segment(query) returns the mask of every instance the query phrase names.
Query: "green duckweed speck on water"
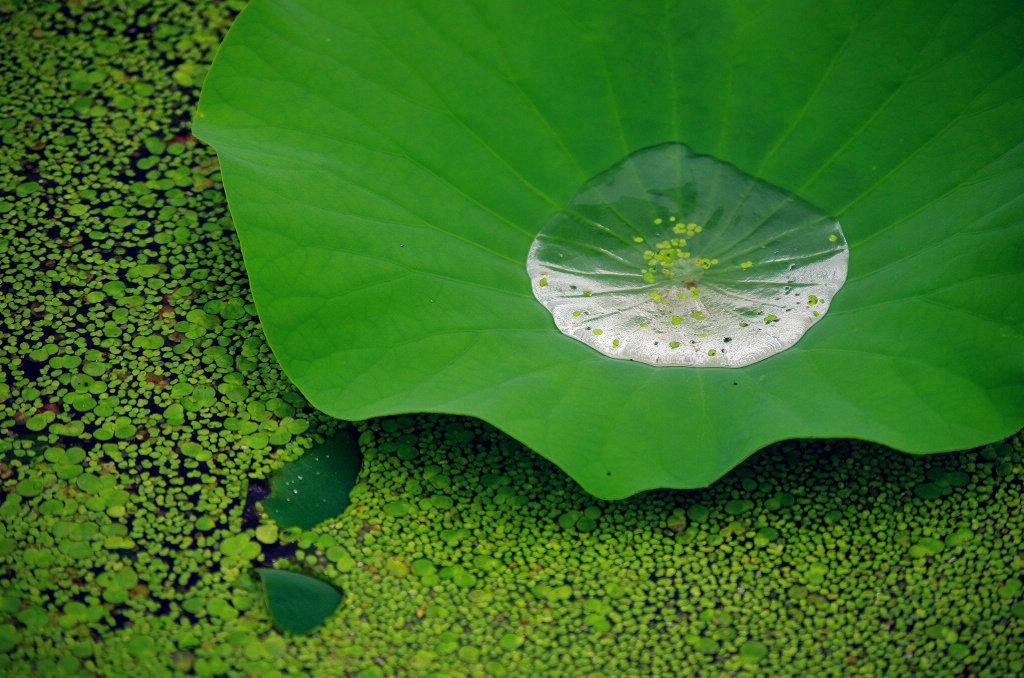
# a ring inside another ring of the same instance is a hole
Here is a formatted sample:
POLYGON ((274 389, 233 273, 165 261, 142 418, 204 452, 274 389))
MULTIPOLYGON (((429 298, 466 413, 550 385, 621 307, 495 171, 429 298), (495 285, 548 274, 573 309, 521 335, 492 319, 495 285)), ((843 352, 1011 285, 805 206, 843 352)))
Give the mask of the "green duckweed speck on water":
POLYGON ((12 676, 414 676, 845 675, 1010 675, 1023 671, 1024 563, 1020 438, 962 454, 916 457, 853 441, 784 441, 758 454, 710 488, 693 491, 654 491, 616 503, 595 501, 546 462, 482 422, 451 416, 405 415, 356 424, 365 463, 346 513, 307 529, 278 527, 259 507, 271 474, 344 426, 316 412, 290 385, 263 341, 212 151, 191 137, 188 124, 205 71, 240 2, 0 2, 4 95, 0 102, 0 311, 8 329, 0 338, 0 672, 12 676), (314 574, 345 592, 340 610, 308 637, 273 630, 253 570, 261 565, 314 574))

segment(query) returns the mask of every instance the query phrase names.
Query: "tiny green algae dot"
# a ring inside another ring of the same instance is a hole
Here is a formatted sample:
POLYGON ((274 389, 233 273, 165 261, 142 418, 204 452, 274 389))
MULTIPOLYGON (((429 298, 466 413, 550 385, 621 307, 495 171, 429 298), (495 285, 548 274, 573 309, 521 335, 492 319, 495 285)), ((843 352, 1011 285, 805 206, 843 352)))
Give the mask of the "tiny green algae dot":
POLYGON ((593 335, 598 336, 596 335, 600 335, 604 332, 600 329, 593 329, 592 331, 593 335))
POLYGON ((525 641, 525 637, 523 634, 508 632, 498 638, 498 645, 502 650, 509 651, 515 650, 522 646, 525 641))
POLYGON ((389 515, 395 517, 401 517, 406 515, 412 508, 408 502, 402 501, 396 501, 385 504, 382 508, 382 510, 389 515))
POLYGON ((952 487, 962 488, 967 486, 971 480, 971 476, 965 472, 959 471, 952 471, 945 476, 947 480, 952 487))
POLYGON ((758 660, 764 657, 768 654, 768 646, 761 641, 747 640, 739 648, 739 654, 745 658, 751 660, 758 660))
POLYGON ((18 482, 15 488, 16 493, 23 497, 33 497, 39 495, 43 490, 45 483, 41 478, 28 478, 18 482))
POLYGON ((694 644, 695 648, 701 653, 711 655, 717 653, 720 648, 719 642, 712 638, 704 637, 699 637, 694 644))
POLYGON ((845 282, 849 253, 838 222, 823 211, 788 192, 710 156, 697 154, 681 143, 668 143, 636 151, 580 187, 563 210, 543 227, 533 241, 527 261, 528 274, 543 283, 534 287, 534 295, 551 313, 559 330, 611 357, 656 365, 739 367, 767 358, 793 345, 825 312, 810 312, 803 299, 834 294, 845 282), (605 332, 614 332, 620 342, 613 346, 599 340, 581 316, 601 317, 605 332), (731 337, 728 347, 721 345, 725 336, 731 337), (826 237, 831 246, 819 245, 826 237), (764 323, 745 322, 758 318, 764 323))
POLYGON ((1024 584, 1018 579, 1010 579, 996 591, 997 595, 1001 598, 1011 599, 1019 596, 1024 588, 1024 584))
POLYGON ((731 515, 739 515, 754 508, 754 502, 748 499, 734 499, 727 502, 724 508, 725 512, 731 515))
POLYGON ((558 525, 564 529, 568 529, 574 526, 582 514, 577 511, 569 511, 559 516, 557 520, 558 525))
POLYGON ((948 547, 955 547, 970 542, 974 537, 974 531, 968 528, 960 528, 945 538, 945 545, 948 547))
POLYGON ((778 538, 780 534, 776 528, 768 527, 760 528, 755 535, 754 540, 755 545, 760 547, 765 546, 778 538))
POLYGON ((410 564, 410 571, 416 576, 422 578, 436 573, 437 569, 433 562, 425 558, 419 558, 414 560, 410 564))
POLYGON ((258 541, 265 544, 271 544, 277 541, 278 537, 278 528, 276 524, 266 524, 258 526, 255 530, 255 535, 258 541))
POLYGON ((689 520, 698 523, 706 522, 710 514, 710 509, 704 505, 698 504, 694 504, 686 509, 686 515, 689 520))
POLYGON ((923 538, 909 547, 908 554, 910 557, 915 559, 935 555, 942 551, 945 547, 944 542, 933 538, 923 538))

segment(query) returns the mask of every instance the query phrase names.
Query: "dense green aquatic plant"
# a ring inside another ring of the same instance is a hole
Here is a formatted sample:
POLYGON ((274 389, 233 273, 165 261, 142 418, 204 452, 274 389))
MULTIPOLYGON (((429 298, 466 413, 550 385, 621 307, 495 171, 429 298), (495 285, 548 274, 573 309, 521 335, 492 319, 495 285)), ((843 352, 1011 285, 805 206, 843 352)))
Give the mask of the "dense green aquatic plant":
POLYGON ((516 442, 471 418, 431 414, 390 417, 356 423, 367 462, 350 510, 299 535, 261 520, 251 503, 264 493, 252 483, 337 431, 339 422, 310 408, 282 373, 263 339, 211 149, 184 135, 181 115, 193 107, 212 49, 243 0, 150 0, 123 4, 88 0, 80 3, 0 3, 5 34, 2 184, 17 187, 0 200, 4 223, 5 303, 16 329, 0 333, 0 455, 5 471, 0 519, 0 569, 8 573, 0 594, 0 675, 116 676, 320 674, 340 665, 360 678, 387 676, 405 666, 419 674, 589 675, 597 657, 609 675, 701 675, 736 671, 739 664, 757 660, 756 672, 776 676, 855 672, 887 675, 1021 674, 1021 558, 1024 546, 1021 436, 979 451, 917 458, 856 441, 798 440, 771 446, 707 489, 652 493, 614 504, 594 500, 516 442), (311 638, 288 637, 271 628, 257 579, 244 574, 278 556, 275 565, 313 574, 345 591, 347 603, 311 638), (687 626, 650 624, 674 592, 683 590, 687 626), (614 642, 625 637, 646 639, 641 649, 614 642), (280 560, 297 547, 292 565, 280 560))
POLYGON ((914 453, 971 447, 1010 434, 1024 424, 1022 267, 1014 246, 1024 236, 1024 127, 1020 3, 748 2, 394 3, 254 0, 226 39, 204 88, 194 132, 217 148, 263 327, 283 368, 315 406, 351 420, 412 410, 468 413, 490 421, 552 460, 597 496, 620 497, 655 486, 693 487, 709 483, 761 446, 789 436, 847 436, 879 441, 914 453), (533 294, 524 264, 533 239, 584 183, 640 149, 677 141, 803 198, 840 221, 850 250, 849 275, 826 317, 790 349, 737 369, 662 368, 606 357, 560 333, 533 294))

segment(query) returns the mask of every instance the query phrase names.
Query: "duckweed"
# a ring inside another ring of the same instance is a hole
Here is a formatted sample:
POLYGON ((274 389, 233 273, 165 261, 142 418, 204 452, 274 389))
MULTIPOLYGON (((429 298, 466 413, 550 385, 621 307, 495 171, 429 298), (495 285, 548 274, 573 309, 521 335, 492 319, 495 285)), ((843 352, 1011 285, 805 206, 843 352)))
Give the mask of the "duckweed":
POLYGON ((0 298, 7 330, 0 339, 0 673, 13 676, 238 675, 592 675, 597 664, 604 675, 734 675, 750 662, 767 675, 1012 675, 1023 666, 1022 536, 1021 438, 952 457, 916 458, 855 441, 787 441, 768 448, 708 489, 652 492, 612 504, 596 503, 555 468, 483 422, 453 416, 405 415, 345 425, 317 412, 292 388, 263 339, 221 187, 217 157, 188 134, 188 123, 209 59, 241 2, 87 2, 3 2, 5 98, 0 103, 0 208, 6 228, 0 236, 0 298), (302 526, 274 520, 265 507, 274 473, 350 427, 365 458, 347 508, 302 526), (312 575, 345 592, 345 603, 310 636, 291 636, 275 629, 253 568, 312 575))
POLYGON ((739 653, 745 658, 755 660, 759 660, 767 655, 769 648, 765 643, 758 641, 750 640, 741 644, 739 648, 739 653))

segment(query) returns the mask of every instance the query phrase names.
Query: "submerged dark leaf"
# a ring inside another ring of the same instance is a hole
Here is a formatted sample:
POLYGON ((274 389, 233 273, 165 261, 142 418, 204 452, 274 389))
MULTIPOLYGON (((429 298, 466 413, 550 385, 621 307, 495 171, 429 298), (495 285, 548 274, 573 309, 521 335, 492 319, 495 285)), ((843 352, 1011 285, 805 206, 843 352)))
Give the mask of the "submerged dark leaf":
POLYGON ((282 527, 296 527, 307 529, 329 518, 339 515, 349 505, 349 493, 355 484, 361 465, 362 458, 356 438, 351 430, 344 429, 330 439, 306 452, 303 456, 279 470, 271 480, 272 494, 262 502, 267 513, 282 527))
POLYGON ((257 568, 256 571, 261 578, 266 599, 274 626, 280 630, 294 634, 307 634, 322 623, 335 611, 342 601, 342 594, 337 588, 318 579, 289 571, 263 568, 257 568))

